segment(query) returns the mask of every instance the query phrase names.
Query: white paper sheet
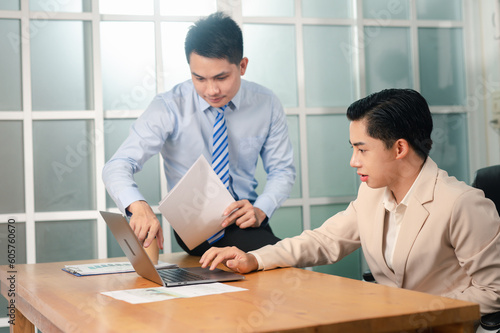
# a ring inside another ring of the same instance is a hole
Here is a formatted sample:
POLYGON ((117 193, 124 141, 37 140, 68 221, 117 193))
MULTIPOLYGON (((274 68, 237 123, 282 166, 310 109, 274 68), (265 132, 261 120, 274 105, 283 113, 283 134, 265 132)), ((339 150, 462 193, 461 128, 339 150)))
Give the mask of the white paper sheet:
POLYGON ((101 294, 133 304, 137 304, 153 302, 167 300, 177 298, 185 298, 203 296, 248 290, 243 288, 231 286, 221 283, 212 283, 208 284, 202 284, 174 287, 159 287, 138 289, 134 289, 106 292, 101 292, 101 294))
POLYGON ((159 204, 159 210, 188 247, 192 249, 199 245, 222 229, 221 224, 224 219, 223 212, 235 200, 224 185, 203 155, 201 155, 193 165, 175 186, 159 204))

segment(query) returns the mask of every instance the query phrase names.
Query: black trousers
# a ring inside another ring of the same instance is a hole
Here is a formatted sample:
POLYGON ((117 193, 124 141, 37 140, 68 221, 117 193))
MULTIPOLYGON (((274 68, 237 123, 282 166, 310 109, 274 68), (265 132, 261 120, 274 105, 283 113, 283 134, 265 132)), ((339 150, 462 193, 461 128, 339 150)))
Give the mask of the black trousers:
POLYGON ((245 252, 258 249, 266 245, 277 243, 280 239, 274 235, 268 223, 258 228, 250 228, 242 229, 233 224, 226 228, 224 237, 211 245, 206 241, 192 250, 190 251, 174 230, 175 237, 177 242, 181 247, 185 251, 190 255, 199 256, 203 255, 203 253, 213 246, 218 247, 235 246, 245 252))

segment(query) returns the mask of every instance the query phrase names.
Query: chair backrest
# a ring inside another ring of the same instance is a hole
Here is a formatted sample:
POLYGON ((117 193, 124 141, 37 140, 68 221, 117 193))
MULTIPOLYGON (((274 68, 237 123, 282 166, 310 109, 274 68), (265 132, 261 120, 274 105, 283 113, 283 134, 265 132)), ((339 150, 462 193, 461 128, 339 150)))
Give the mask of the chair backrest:
MULTIPOLYGON (((486 197, 492 200, 495 204, 500 216, 500 165, 493 166, 487 167, 477 170, 472 186, 484 191, 486 197)), ((481 318, 481 326, 484 330, 484 332, 492 332, 500 328, 500 311, 484 315, 481 318)), ((481 328, 476 331, 480 332, 481 328)))
POLYGON ((490 199, 494 202, 500 215, 500 165, 496 165, 494 166, 486 167, 478 170, 476 173, 475 178, 472 184, 473 187, 480 189, 484 191, 486 197, 490 199))

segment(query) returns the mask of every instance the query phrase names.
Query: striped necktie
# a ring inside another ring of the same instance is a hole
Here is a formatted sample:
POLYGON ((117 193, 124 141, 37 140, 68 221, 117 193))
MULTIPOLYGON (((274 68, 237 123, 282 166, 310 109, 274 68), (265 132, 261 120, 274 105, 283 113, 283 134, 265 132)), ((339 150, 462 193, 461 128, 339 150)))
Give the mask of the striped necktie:
MULTIPOLYGON (((218 111, 213 129, 213 142, 212 163, 212 167, 225 186, 229 189, 229 163, 228 144, 227 131, 224 116, 224 112, 228 104, 216 110, 218 111)), ((225 229, 220 231, 208 239, 209 244, 213 244, 222 238, 225 233, 225 229)))
POLYGON ((224 117, 224 111, 227 106, 227 104, 220 109, 216 109, 218 112, 213 129, 213 142, 212 163, 212 167, 221 180, 225 186, 229 189, 229 165, 228 142, 226 125, 224 117))

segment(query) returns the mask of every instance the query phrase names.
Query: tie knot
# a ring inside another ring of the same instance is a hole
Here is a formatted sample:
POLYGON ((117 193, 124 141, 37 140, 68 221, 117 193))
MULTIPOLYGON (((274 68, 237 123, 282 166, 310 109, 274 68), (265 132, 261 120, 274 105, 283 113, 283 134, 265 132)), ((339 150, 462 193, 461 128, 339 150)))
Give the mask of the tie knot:
POLYGON ((217 112, 223 113, 227 107, 229 105, 227 104, 217 109, 219 111, 217 112))

